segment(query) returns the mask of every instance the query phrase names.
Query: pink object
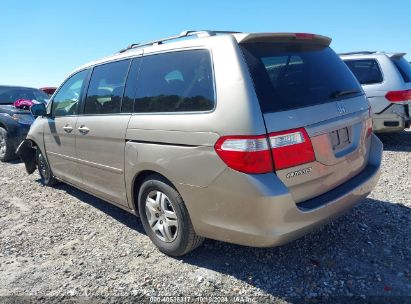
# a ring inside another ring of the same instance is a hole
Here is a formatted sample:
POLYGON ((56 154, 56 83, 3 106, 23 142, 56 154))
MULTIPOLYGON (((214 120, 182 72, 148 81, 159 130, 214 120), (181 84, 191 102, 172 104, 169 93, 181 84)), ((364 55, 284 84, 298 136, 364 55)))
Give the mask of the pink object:
POLYGON ((29 110, 30 108, 34 103, 32 100, 22 99, 18 99, 13 103, 14 107, 18 108, 23 109, 29 110))

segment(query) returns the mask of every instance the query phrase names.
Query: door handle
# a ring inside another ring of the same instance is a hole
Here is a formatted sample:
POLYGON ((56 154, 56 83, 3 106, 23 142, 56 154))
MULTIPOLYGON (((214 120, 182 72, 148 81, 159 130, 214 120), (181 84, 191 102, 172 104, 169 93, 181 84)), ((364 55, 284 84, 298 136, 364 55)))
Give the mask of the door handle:
POLYGON ((63 127, 62 127, 65 132, 70 133, 72 132, 73 128, 69 125, 68 124, 66 125, 63 127))
POLYGON ((83 125, 81 125, 78 129, 79 132, 84 135, 88 133, 88 132, 91 130, 83 125))

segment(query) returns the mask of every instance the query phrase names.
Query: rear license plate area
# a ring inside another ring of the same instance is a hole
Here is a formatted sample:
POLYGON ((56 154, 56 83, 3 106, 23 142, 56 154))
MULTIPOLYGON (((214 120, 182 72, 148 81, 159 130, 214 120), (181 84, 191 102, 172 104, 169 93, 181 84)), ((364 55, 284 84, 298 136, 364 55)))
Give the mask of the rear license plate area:
POLYGON ((350 144, 350 133, 348 127, 336 130, 329 133, 331 144, 333 148, 333 150, 340 150, 344 148, 350 144))

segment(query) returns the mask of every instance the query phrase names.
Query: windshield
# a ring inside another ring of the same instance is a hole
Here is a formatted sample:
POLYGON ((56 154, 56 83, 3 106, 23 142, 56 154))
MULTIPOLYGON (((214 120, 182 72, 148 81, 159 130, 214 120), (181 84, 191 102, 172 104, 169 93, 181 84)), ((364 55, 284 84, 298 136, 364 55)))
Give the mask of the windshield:
POLYGON ((342 99, 349 98, 364 94, 358 82, 340 58, 328 47, 313 45, 298 45, 267 43, 243 44, 242 48, 253 79, 257 95, 263 112, 275 112, 310 106, 342 99))
POLYGON ((14 87, 0 86, 0 104, 13 104, 16 100, 21 99, 36 100, 45 104, 48 100, 49 96, 45 93, 37 89, 32 88, 18 87, 14 87))

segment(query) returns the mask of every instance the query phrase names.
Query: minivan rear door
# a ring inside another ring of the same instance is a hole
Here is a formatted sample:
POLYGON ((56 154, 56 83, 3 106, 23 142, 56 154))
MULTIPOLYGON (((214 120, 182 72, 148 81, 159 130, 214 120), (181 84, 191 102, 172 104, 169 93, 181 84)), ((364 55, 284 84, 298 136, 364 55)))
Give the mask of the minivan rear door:
MULTIPOLYGON (((126 206, 128 206, 124 179, 125 136, 132 110, 132 100, 122 96, 126 90, 125 84, 130 65, 130 60, 126 59, 95 66, 92 72, 82 112, 77 121, 75 130, 76 134, 76 150, 81 174, 83 181, 83 188, 88 191, 111 202, 126 206)), ((129 74, 135 76, 136 69, 134 67, 129 74)))
POLYGON ((329 47, 326 38, 306 35, 299 39, 295 36, 287 40, 283 37, 277 42, 274 37, 253 39, 240 43, 252 77, 270 140, 276 173, 288 188, 296 202, 301 202, 322 194, 340 185, 359 173, 366 165, 368 160, 370 117, 368 102, 360 85, 344 63, 329 47))

